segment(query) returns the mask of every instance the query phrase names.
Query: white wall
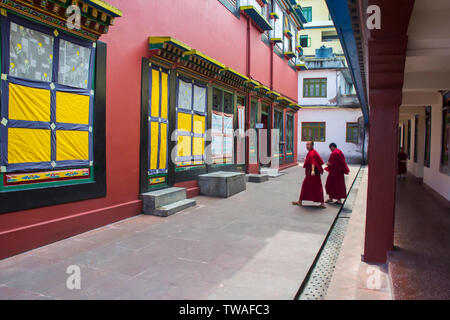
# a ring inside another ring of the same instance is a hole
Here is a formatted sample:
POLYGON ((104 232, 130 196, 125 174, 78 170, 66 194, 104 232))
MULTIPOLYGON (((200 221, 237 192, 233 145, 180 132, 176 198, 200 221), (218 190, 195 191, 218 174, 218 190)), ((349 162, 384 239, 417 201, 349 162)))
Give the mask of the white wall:
POLYGON ((323 70, 310 70, 306 71, 298 72, 298 101, 301 106, 321 105, 323 106, 332 105, 336 105, 337 89, 337 71, 333 69, 325 69, 323 70), (327 98, 303 98, 303 78, 327 78, 327 98))
POLYGON ((361 145, 362 141, 359 141, 360 144, 348 143, 346 141, 346 122, 358 122, 358 118, 362 116, 362 113, 360 109, 343 108, 312 108, 310 109, 302 109, 299 111, 298 146, 298 160, 303 161, 306 154, 306 141, 302 141, 301 132, 302 134, 302 122, 326 122, 325 142, 315 142, 315 148, 319 153, 325 162, 328 160, 330 153, 329 144, 333 142, 337 144, 338 148, 343 151, 348 162, 353 163, 360 163, 362 157, 361 150, 361 145))
MULTIPOLYGON (((431 151, 430 168, 423 166, 425 131, 425 113, 423 107, 416 111, 412 112, 414 107, 410 108, 401 107, 400 113, 401 119, 410 119, 412 124, 411 133, 411 156, 407 163, 408 171, 419 178, 423 178, 423 182, 445 198, 450 202, 450 176, 446 173, 440 171, 441 148, 442 140, 442 96, 437 92, 432 95, 424 93, 416 93, 417 96, 411 97, 418 101, 426 100, 432 108, 431 114, 432 118, 431 125, 431 151), (418 151, 418 160, 416 164, 414 161, 414 113, 420 116, 419 120, 418 151)), ((404 104, 409 102, 404 98, 404 104)))

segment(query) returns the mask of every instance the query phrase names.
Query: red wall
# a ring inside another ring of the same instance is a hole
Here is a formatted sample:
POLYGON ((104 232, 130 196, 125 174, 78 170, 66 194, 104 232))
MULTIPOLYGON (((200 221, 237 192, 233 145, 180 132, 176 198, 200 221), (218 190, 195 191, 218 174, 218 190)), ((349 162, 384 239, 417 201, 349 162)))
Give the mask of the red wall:
POLYGON ((284 58, 280 58, 277 54, 273 53, 274 74, 273 75, 273 90, 274 90, 282 94, 295 101, 297 101, 298 91, 298 76, 297 71, 294 70, 288 65, 288 61, 284 58))
MULTIPOLYGON (((182 0, 160 1, 132 0, 134 1, 109 0, 110 3, 123 11, 123 17, 116 19, 115 25, 110 27, 109 33, 99 39, 107 43, 107 100, 106 109, 107 197, 5 214, 0 214, 0 258, 46 244, 141 212, 141 202, 139 198, 139 170, 141 57, 148 57, 148 36, 171 36, 236 70, 246 75, 247 63, 246 59, 247 45, 247 21, 245 17, 238 19, 217 0, 182 0)), ((251 25, 251 77, 267 86, 270 86, 270 48, 261 41, 261 34, 251 25)), ((292 99, 297 100, 297 75, 287 64, 286 60, 274 55, 274 90, 284 94, 292 99)))

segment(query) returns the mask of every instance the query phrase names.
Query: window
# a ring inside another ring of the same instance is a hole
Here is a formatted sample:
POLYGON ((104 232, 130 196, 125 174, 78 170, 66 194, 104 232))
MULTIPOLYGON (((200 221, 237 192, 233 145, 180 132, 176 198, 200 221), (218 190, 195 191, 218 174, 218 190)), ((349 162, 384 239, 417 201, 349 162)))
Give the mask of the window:
MULTIPOLYGON (((71 37, 40 25, 11 16, 3 17, 2 38, 4 36, 10 48, 2 47, 2 61, 9 61, 9 73, 2 80, 3 93, 1 105, 3 118, 2 122, 5 127, 0 136, 3 151, 1 160, 2 172, 24 172, 61 169, 87 168, 85 177, 91 176, 89 168, 93 166, 93 105, 94 101, 93 66, 95 47, 92 42, 71 37)), ((48 176, 56 177, 52 181, 60 180, 65 177, 63 172, 52 174, 48 172, 36 172, 34 182, 41 180, 48 182, 48 176)), ((10 181, 15 182, 23 178, 10 176, 10 181)))
POLYGON ((304 79, 303 82, 303 97, 326 97, 327 95, 327 79, 325 78, 316 78, 312 79, 304 79))
MULTIPOLYGON (((271 19, 272 29, 274 30, 270 31, 270 38, 283 40, 283 12, 281 8, 275 0, 273 3, 272 1, 272 12, 276 13, 278 17, 278 19, 271 19)), ((278 41, 277 44, 278 46, 278 41)))
POLYGON ((105 91, 106 67, 103 63, 106 59, 106 44, 71 36, 60 30, 19 17, 12 12, 2 10, 1 21, 1 59, 2 63, 0 121, 0 213, 28 209, 106 196, 105 121, 105 91), (61 48, 64 43, 80 47, 80 55, 73 57, 76 61, 68 73, 77 73, 76 66, 82 63, 88 71, 82 80, 84 84, 78 86, 73 82, 69 83, 62 77, 57 76, 63 72, 61 65, 66 65, 61 48), (88 55, 82 54, 83 49, 87 49, 88 55), (96 148, 92 145, 95 137, 96 148), (95 59, 101 63, 94 64, 95 59))
POLYGON ((307 21, 307 22, 311 22, 312 20, 312 7, 302 7, 302 11, 307 21))
POLYGON ((443 138, 442 136, 441 158, 441 165, 446 166, 448 167, 449 163, 449 159, 450 137, 450 114, 449 110, 450 106, 450 101, 446 103, 448 104, 443 108, 443 113, 442 124, 443 122, 442 130, 443 138))
POLYGON ((176 110, 177 114, 176 118, 177 138, 177 150, 175 162, 178 167, 200 165, 204 163, 204 148, 205 142, 206 120, 207 85, 179 76, 177 82, 177 103, 176 110))
POLYGON ((289 19, 287 14, 284 14, 284 33, 285 31, 284 40, 284 52, 293 52, 293 36, 289 19), (289 37, 285 34, 288 32, 292 34, 292 35, 289 37))
POLYGON ((148 150, 149 154, 148 173, 149 175, 158 174, 167 174, 167 157, 168 151, 167 147, 168 127, 168 123, 169 77, 168 71, 156 66, 151 66, 149 74, 149 82, 151 85, 149 88, 149 94, 150 100, 148 114, 149 128, 148 132, 149 136, 149 146, 148 150))
POLYGON ((244 164, 245 162, 245 105, 246 105, 244 97, 238 96, 237 99, 237 108, 238 126, 239 138, 235 141, 237 141, 236 152, 236 164, 244 164))
POLYGON ((322 34, 322 42, 338 41, 339 39, 336 31, 323 31, 322 34))
POLYGON ((425 148, 424 161, 424 165, 429 168, 430 167, 431 147, 431 107, 427 106, 425 110, 425 148))
POLYGON ((357 123, 349 123, 349 121, 346 125, 346 142, 358 144, 359 138, 359 124, 357 123))
POLYGON ((221 3, 232 13, 237 16, 239 16, 239 5, 238 1, 240 0, 217 0, 221 3))
POLYGON ((233 141, 234 137, 233 126, 233 117, 234 111, 233 94, 229 92, 217 88, 213 88, 213 109, 211 125, 212 125, 212 146, 211 150, 213 163, 233 163, 233 141))
POLYGON ((300 46, 304 48, 306 47, 310 47, 311 45, 311 38, 306 35, 300 35, 300 46))
POLYGON ((408 122, 407 127, 408 125, 407 132, 407 153, 408 159, 410 159, 411 149, 411 120, 408 120, 408 122))
POLYGON ((288 114, 287 113, 286 126, 286 152, 287 156, 291 156, 293 155, 294 147, 294 115, 288 114))
POLYGON ((417 162, 418 148, 418 144, 419 126, 419 116, 416 115, 414 120, 415 125, 414 140, 414 162, 417 162))
POLYGON ((275 110, 274 113, 274 127, 275 129, 279 129, 279 139, 280 143, 279 148, 279 152, 278 156, 280 156, 281 157, 284 153, 284 143, 285 145, 284 136, 283 116, 283 112, 281 111, 275 110))
POLYGON ((325 122, 302 122, 302 141, 310 141, 325 142, 325 122))

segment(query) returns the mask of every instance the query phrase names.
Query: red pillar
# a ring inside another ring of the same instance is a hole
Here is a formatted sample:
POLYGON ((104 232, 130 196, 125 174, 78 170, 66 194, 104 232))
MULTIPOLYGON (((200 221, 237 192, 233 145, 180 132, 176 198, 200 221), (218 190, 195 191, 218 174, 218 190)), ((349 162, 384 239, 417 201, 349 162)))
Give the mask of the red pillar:
POLYGON ((387 251, 392 250, 393 246, 395 202, 397 159, 397 146, 399 107, 401 103, 402 91, 398 89, 393 89, 389 90, 370 90, 370 116, 369 171, 368 182, 364 260, 368 262, 386 263, 387 251))
POLYGON ((397 147, 399 108, 401 104, 405 62, 408 39, 407 34, 410 19, 414 4, 414 0, 398 0, 395 5, 403 10, 392 10, 392 0, 368 0, 366 5, 376 5, 380 7, 381 15, 381 29, 365 30, 367 37, 366 55, 368 76, 367 80, 370 112, 369 121, 369 147, 368 151, 369 169, 365 236, 364 261, 374 263, 385 263, 387 259, 387 252, 393 249, 397 156, 397 147))

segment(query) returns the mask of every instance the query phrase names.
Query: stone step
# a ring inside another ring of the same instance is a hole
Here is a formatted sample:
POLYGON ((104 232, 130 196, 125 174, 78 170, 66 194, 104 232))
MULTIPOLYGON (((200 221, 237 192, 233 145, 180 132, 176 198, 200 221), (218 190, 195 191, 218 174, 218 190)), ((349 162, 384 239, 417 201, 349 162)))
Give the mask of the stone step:
POLYGON ((168 205, 186 199, 186 188, 170 187, 172 188, 168 188, 155 191, 151 191, 146 193, 141 194, 143 201, 143 208, 144 214, 153 214, 154 209, 168 205))
POLYGON ((260 174, 266 174, 271 178, 279 177, 280 176, 285 174, 280 172, 279 173, 278 169, 266 168, 261 168, 260 170, 260 174))
POLYGON ((192 207, 196 205, 196 201, 191 199, 185 199, 176 202, 159 207, 158 207, 154 210, 152 214, 157 216, 166 217, 174 214, 187 208, 192 207))
POLYGON ((267 174, 248 174, 247 173, 246 178, 248 182, 258 183, 265 182, 269 180, 269 175, 267 174))

